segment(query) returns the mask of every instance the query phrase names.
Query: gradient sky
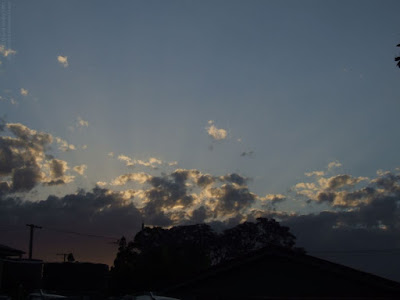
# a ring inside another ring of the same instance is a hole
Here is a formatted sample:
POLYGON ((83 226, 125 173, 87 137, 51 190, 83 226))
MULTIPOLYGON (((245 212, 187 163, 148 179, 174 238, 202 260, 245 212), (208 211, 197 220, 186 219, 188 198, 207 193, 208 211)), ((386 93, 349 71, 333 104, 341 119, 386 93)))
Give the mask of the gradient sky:
MULTIPOLYGON (((3 238, 0 242, 27 251, 27 223, 34 222, 43 227, 117 237, 123 234, 133 237, 143 219, 148 225, 169 226, 204 221, 223 227, 260 216, 272 216, 289 224, 298 237, 299 245, 311 250, 400 249, 398 200, 400 196, 398 115, 400 111, 400 72, 393 59, 400 51, 396 46, 400 41, 400 1, 108 1, 0 0, 0 116, 3 120, 0 149, 0 192, 3 238), (326 232, 314 233, 319 221, 327 226, 326 232), (158 199, 153 192, 165 193, 158 199), (363 240, 355 243, 355 236, 363 240)), ((48 260, 57 260, 56 252, 73 250, 76 258, 112 263, 116 248, 109 244, 93 254, 106 241, 99 239, 89 245, 76 236, 60 237, 56 247, 50 233, 43 230, 38 236, 37 255, 48 260)), ((387 254, 374 253, 358 263, 359 258, 339 257, 337 261, 388 277, 400 280, 400 271, 386 264, 387 254)), ((400 252, 390 258, 400 260, 400 252)))

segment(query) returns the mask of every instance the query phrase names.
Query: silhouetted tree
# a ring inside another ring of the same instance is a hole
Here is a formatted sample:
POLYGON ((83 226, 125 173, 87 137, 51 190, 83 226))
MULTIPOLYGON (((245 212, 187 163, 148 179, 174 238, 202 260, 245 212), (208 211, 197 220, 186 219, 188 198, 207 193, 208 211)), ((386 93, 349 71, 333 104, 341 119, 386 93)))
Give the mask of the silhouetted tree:
MULTIPOLYGON (((396 56, 398 57, 395 57, 395 61, 397 61, 397 65, 400 69, 400 56, 396 56)), ((400 44, 398 44, 397 47, 400 47, 400 44)))
POLYGON ((215 255, 215 262, 220 262, 229 259, 244 255, 252 251, 260 249, 269 246, 278 246, 290 249, 292 249, 295 244, 296 237, 289 232, 289 228, 281 225, 273 219, 262 218, 258 218, 256 223, 249 222, 245 222, 223 232, 219 240, 219 244, 216 248, 220 255, 215 255))
POLYGON ((295 236, 289 232, 289 228, 281 225, 273 219, 259 218, 255 223, 245 222, 225 231, 220 234, 215 233, 209 225, 201 224, 186 226, 178 226, 166 229, 158 227, 146 228, 136 234, 133 241, 127 242, 123 236, 119 242, 119 249, 111 273, 111 282, 114 292, 126 293, 141 290, 156 290, 195 274, 213 265, 248 253, 267 246, 277 246, 289 249, 294 249, 295 241, 295 236))
POLYGON ((70 262, 75 262, 75 257, 74 259, 73 253, 69 253, 67 256, 67 261, 70 262))
POLYGON ((186 276, 191 275, 210 266, 210 247, 213 245, 216 234, 209 225, 202 224, 187 226, 179 226, 173 227, 169 230, 158 227, 146 228, 136 235, 133 242, 133 248, 138 254, 138 258, 135 262, 135 282, 140 289, 156 289, 162 286, 182 279, 186 276))
POLYGON ((114 261, 114 265, 111 269, 110 287, 112 294, 116 295, 121 294, 119 295, 125 294, 132 291, 131 287, 133 283, 134 271, 134 267, 135 261, 137 254, 133 250, 133 243, 131 242, 127 243, 126 239, 124 236, 119 240, 118 245, 119 245, 117 255, 114 261))

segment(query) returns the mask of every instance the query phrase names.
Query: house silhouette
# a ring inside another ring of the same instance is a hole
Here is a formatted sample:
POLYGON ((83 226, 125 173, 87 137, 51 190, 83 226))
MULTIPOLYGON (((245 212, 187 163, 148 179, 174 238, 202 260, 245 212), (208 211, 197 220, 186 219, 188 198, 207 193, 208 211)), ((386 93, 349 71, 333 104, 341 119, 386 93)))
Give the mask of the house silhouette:
POLYGON ((164 289, 163 294, 185 300, 220 299, 344 299, 400 299, 400 283, 311 256, 306 254, 279 247, 267 247, 243 256, 212 267, 183 282, 164 289))

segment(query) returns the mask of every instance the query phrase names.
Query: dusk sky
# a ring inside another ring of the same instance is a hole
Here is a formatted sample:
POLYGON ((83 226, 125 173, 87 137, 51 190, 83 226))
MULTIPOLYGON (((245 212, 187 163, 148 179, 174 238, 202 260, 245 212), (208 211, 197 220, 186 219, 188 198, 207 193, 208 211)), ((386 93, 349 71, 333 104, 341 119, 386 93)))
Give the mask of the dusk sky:
POLYGON ((0 243, 28 252, 29 222, 44 227, 35 231, 34 257, 52 261, 61 260, 56 254, 72 251, 78 260, 112 264, 117 248, 112 242, 123 235, 132 238, 143 222, 149 226, 171 226, 207 222, 220 229, 262 216, 275 218, 288 226, 309 253, 400 281, 400 143, 399 124, 400 102, 400 70, 393 59, 400 54, 400 1, 206 1, 0 0, 0 205, 0 243))

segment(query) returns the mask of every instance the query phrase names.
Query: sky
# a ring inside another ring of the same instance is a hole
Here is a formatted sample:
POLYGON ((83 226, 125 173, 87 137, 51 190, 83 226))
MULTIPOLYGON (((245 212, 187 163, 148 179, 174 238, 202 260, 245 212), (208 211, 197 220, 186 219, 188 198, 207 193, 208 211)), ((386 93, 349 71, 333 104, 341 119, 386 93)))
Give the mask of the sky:
POLYGON ((398 130, 398 115, 400 111, 400 71, 393 59, 400 51, 399 1, 154 1, 0 0, 0 243, 28 252, 29 229, 24 225, 32 223, 44 227, 35 231, 34 256, 50 261, 61 260, 56 254, 72 251, 77 260, 112 264, 118 247, 112 242, 124 235, 131 239, 142 225, 167 227, 207 222, 219 230, 261 217, 276 218, 297 236, 297 243, 311 254, 399 281, 400 245, 400 142, 398 130))

